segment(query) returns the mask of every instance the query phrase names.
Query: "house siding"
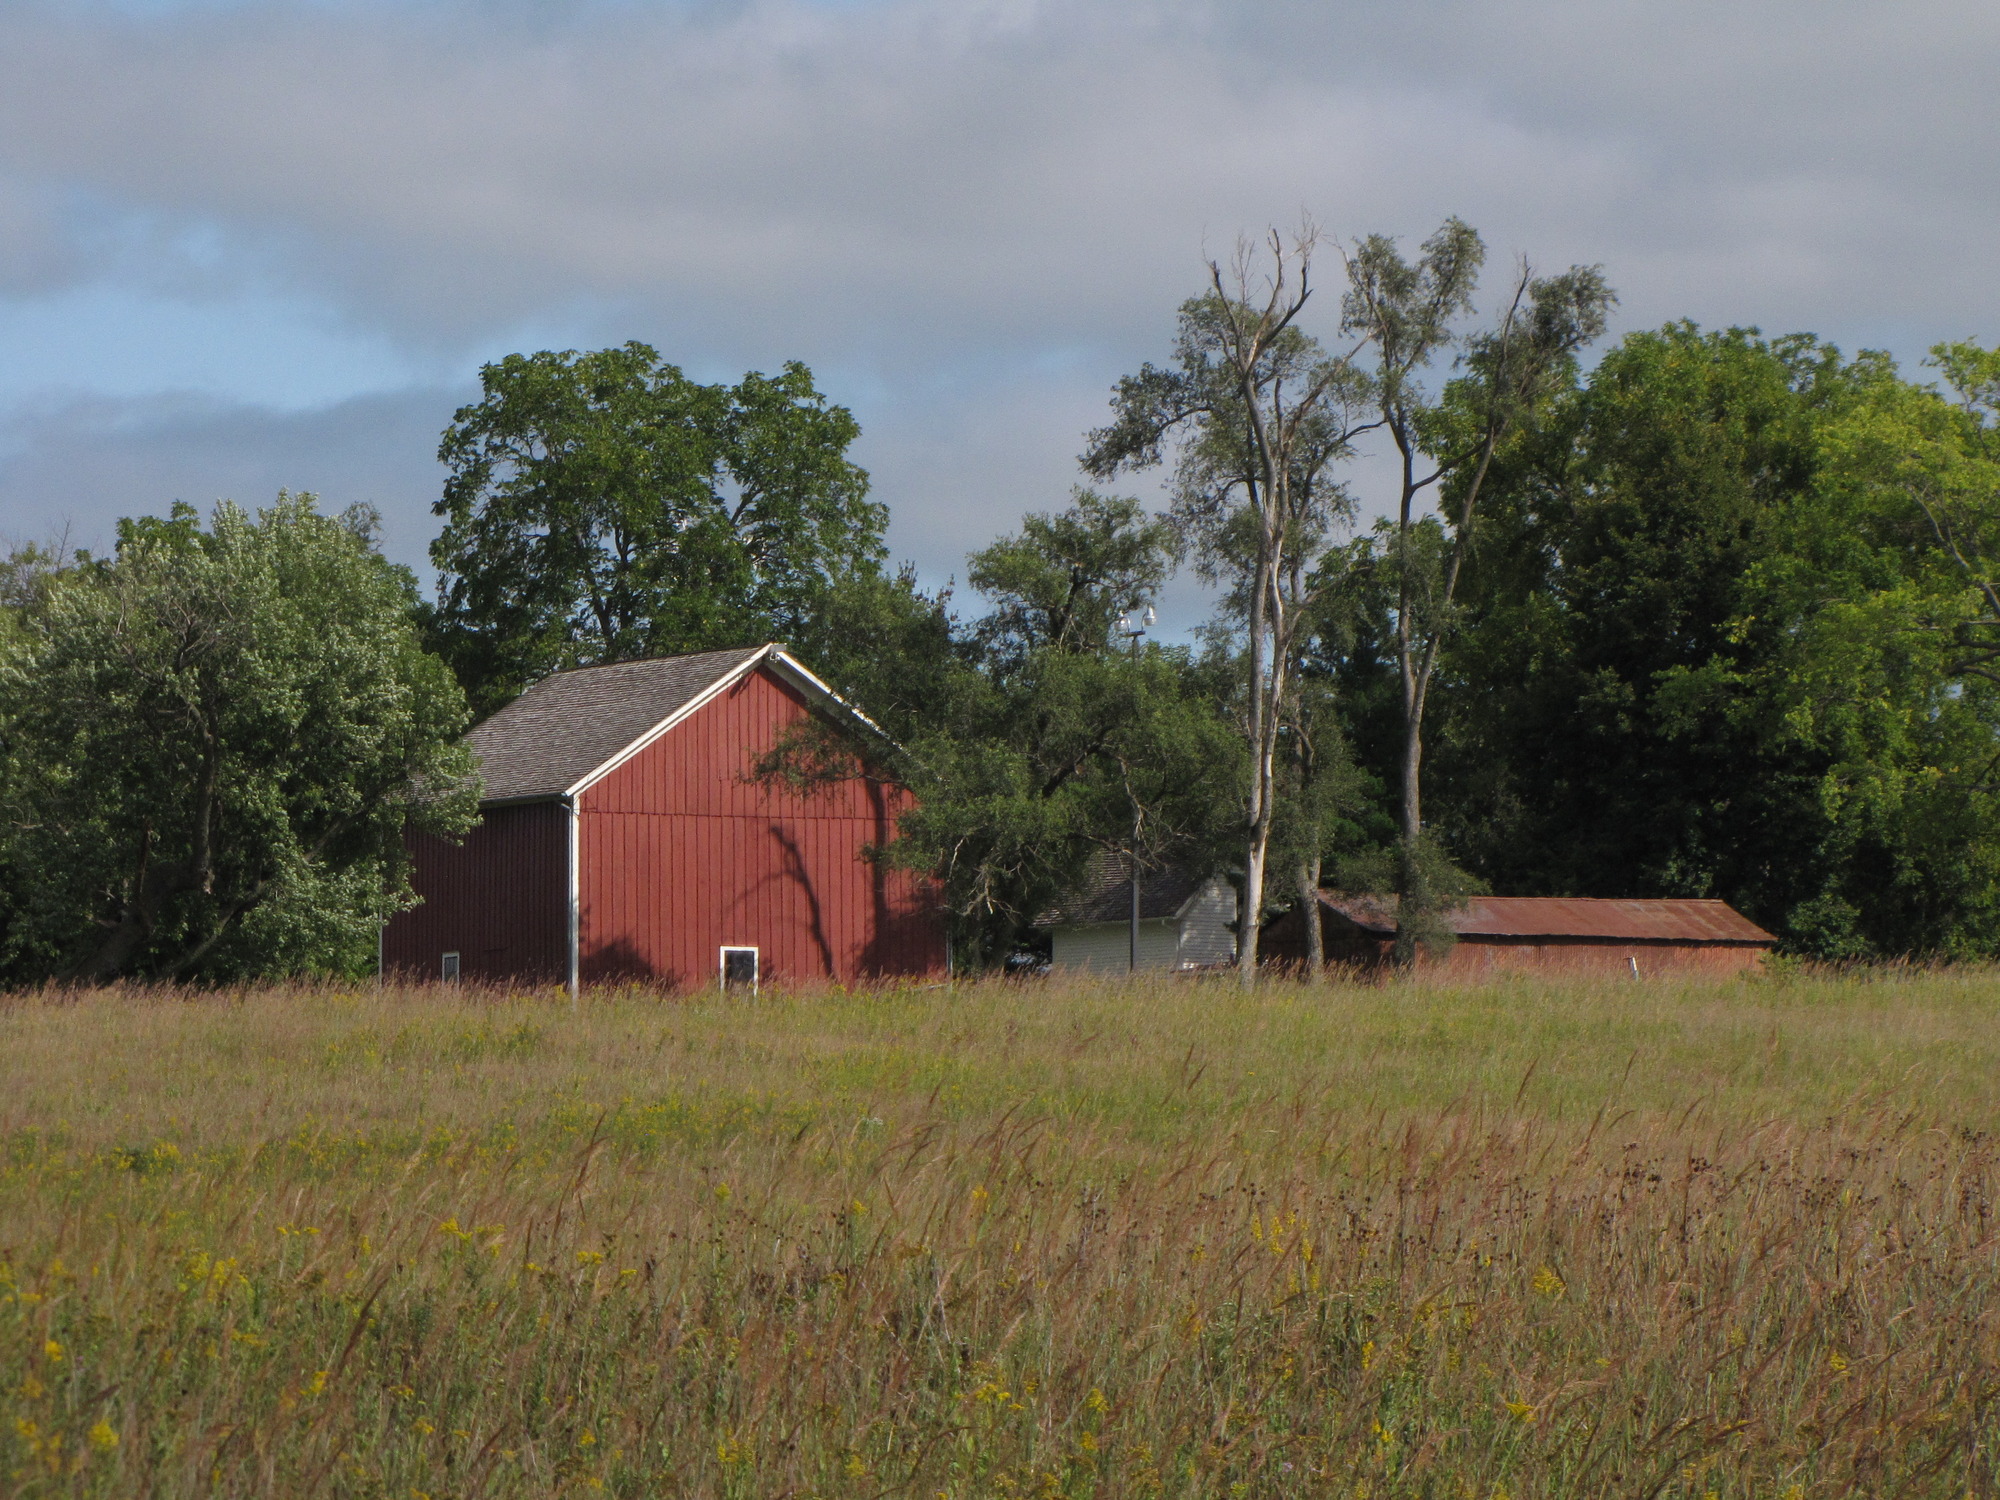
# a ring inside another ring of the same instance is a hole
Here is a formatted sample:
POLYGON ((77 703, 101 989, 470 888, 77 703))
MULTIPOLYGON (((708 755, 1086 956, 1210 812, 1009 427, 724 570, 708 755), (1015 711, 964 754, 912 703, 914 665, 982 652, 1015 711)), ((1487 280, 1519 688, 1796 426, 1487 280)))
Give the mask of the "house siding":
POLYGON ((1184 966, 1203 966, 1228 964, 1236 958, 1236 937, 1233 927, 1237 917, 1237 894, 1227 881, 1217 878, 1208 881, 1184 907, 1181 916, 1179 962, 1184 966))
MULTIPOLYGON (((1230 963, 1235 957, 1235 936, 1231 926, 1236 916, 1236 891, 1219 877, 1203 884, 1181 907, 1176 916, 1143 918, 1140 923, 1138 962, 1141 968, 1194 968, 1230 963)), ((1110 922, 1068 923, 1051 926, 1051 964, 1053 968, 1093 972, 1128 972, 1131 964, 1130 919, 1110 922)))
POLYGON ((868 848, 888 844, 912 798, 903 788, 858 777, 806 795, 754 780, 755 761, 811 713, 801 693, 767 669, 759 667, 579 794, 579 963, 584 982, 639 979, 688 988, 715 982, 723 945, 757 947, 763 982, 840 981, 941 971, 947 962, 942 912, 930 883, 867 859, 868 848))
MULTIPOLYGON (((1109 973, 1129 973, 1131 954, 1129 922, 1072 924, 1052 929, 1051 967, 1074 972, 1109 973)), ((1139 925, 1139 967, 1144 968, 1171 968, 1178 965, 1180 949, 1178 933, 1172 919, 1143 919, 1139 925)))
POLYGON ((385 974, 420 980, 438 979, 443 953, 459 952, 462 979, 535 983, 560 981, 567 976, 567 828, 561 803, 541 802, 485 809, 480 822, 457 844, 424 834, 406 837, 413 886, 421 898, 419 905, 393 918, 383 930, 382 957, 385 974))

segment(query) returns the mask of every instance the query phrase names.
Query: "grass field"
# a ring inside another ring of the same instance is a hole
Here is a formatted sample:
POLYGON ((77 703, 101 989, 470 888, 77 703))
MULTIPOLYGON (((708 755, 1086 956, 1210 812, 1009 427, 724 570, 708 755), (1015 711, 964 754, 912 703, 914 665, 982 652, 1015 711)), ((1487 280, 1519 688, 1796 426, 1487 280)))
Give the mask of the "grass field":
POLYGON ((408 991, 270 990, 227 997, 113 993, 0 1001, 0 1489, 17 1494, 336 1496, 1427 1496, 1993 1496, 2000 1487, 2000 1253, 1994 1141, 2000 1126, 2000 977, 1970 973, 1690 985, 1509 983, 1474 989, 1039 983, 725 1001, 408 991))

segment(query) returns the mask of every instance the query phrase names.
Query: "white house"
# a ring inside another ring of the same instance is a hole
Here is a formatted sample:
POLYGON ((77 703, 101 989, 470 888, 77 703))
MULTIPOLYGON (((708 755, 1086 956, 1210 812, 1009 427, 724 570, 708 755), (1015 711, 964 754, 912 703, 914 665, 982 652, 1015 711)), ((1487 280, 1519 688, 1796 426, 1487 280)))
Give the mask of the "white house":
MULTIPOLYGON (((1214 876, 1202 879, 1182 870, 1141 871, 1137 959, 1140 968, 1182 970, 1229 964, 1236 956, 1237 894, 1227 880, 1214 876)), ((1131 887, 1128 863, 1121 857, 1103 856, 1093 862, 1084 896, 1041 917, 1035 925, 1051 934, 1051 967, 1060 972, 1126 973, 1131 963, 1131 887)))

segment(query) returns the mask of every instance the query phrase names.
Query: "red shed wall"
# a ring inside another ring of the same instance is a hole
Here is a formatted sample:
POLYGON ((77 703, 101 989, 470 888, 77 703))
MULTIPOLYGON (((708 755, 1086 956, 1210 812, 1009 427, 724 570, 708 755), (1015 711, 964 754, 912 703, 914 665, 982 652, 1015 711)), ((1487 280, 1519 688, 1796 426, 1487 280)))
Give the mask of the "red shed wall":
MULTIPOLYGON (((1613 974, 1629 977, 1635 960, 1642 977, 1673 972, 1731 976, 1759 969, 1765 952, 1762 948, 1672 941, 1630 942, 1596 939, 1511 940, 1474 935, 1460 937, 1444 959, 1420 958, 1419 970, 1430 977, 1474 979, 1502 972, 1526 972, 1580 976, 1613 974)), ((1388 965, 1393 943, 1338 928, 1329 916, 1323 929, 1327 962, 1370 970, 1388 965)), ((1260 954, 1270 963, 1288 967, 1305 962, 1304 926, 1296 909, 1269 923, 1260 937, 1260 954)))
POLYGON ((1431 976, 1477 978, 1504 972, 1532 972, 1581 976, 1608 975, 1630 977, 1635 963, 1641 978, 1664 974, 1698 974, 1725 977, 1756 971, 1761 965, 1764 949, 1689 943, 1536 942, 1461 938, 1445 959, 1420 963, 1420 970, 1431 976))
POLYGON ((946 965, 943 923, 927 883, 866 861, 864 846, 887 843, 910 800, 908 792, 879 782, 854 780, 805 796, 749 781, 754 761, 810 713, 802 695, 767 669, 758 669, 581 794, 579 799, 580 967, 584 981, 632 977, 691 987, 715 982, 722 945, 758 947, 762 978, 779 982, 935 972, 946 965))
POLYGON ((383 937, 384 970, 426 979, 437 979, 443 952, 460 952, 462 977, 535 983, 566 980, 568 963, 567 860, 566 816, 560 804, 551 802, 489 808, 461 845, 424 835, 409 836, 413 885, 423 902, 389 922, 383 937))

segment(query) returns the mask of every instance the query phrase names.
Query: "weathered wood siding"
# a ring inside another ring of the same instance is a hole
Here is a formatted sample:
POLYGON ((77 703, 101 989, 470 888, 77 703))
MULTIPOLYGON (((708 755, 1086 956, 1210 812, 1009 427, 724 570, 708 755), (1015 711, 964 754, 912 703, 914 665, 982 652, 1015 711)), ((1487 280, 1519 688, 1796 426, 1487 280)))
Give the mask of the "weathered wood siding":
POLYGON ((1507 972, 1529 972, 1579 976, 1647 977, 1691 973, 1726 977, 1759 971, 1765 956, 1764 949, 1716 944, 1580 940, 1527 942, 1461 937, 1449 954, 1441 959, 1423 958, 1418 966, 1426 973, 1444 977, 1476 977, 1507 972))
POLYGON ((755 762, 810 713, 801 694, 766 669, 753 672, 579 795, 580 967, 584 982, 637 978, 679 986, 700 986, 716 981, 722 946, 758 947, 762 982, 837 981, 941 971, 947 959, 942 915, 926 883, 865 858, 868 846, 887 844, 911 798, 901 787, 857 778, 805 796, 751 780, 755 762))
POLYGON ((536 983, 566 980, 568 949, 566 818, 560 803, 547 802, 489 808, 460 845, 423 835, 409 837, 413 885, 422 902, 391 920, 383 933, 382 954, 385 973, 424 980, 438 979, 444 952, 459 952, 461 978, 536 983))

